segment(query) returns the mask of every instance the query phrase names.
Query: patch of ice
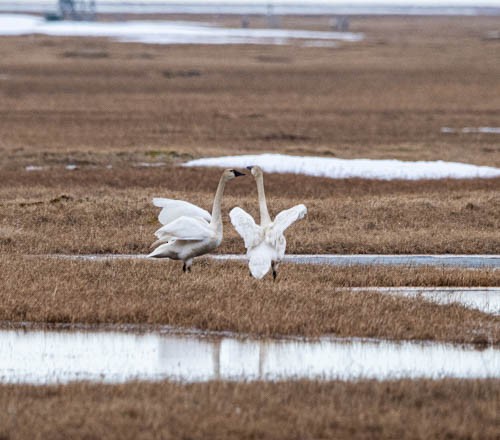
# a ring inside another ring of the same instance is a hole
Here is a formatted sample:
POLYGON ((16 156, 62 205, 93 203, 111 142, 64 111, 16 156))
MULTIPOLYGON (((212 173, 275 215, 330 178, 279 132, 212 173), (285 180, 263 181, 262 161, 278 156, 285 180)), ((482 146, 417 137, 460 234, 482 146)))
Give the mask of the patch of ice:
POLYGON ((484 126, 482 127, 465 127, 461 129, 457 129, 449 127, 442 127, 440 131, 442 132, 440 133, 459 133, 457 132, 466 133, 477 133, 496 134, 500 134, 500 127, 492 127, 484 126))
POLYGON ((292 156, 277 154, 262 154, 260 155, 248 155, 205 158, 189 161, 182 166, 191 167, 222 167, 227 168, 238 167, 243 168, 248 166, 259 165, 265 172, 276 173, 287 173, 298 174, 339 179, 344 178, 356 178, 390 180, 397 179, 411 180, 426 179, 459 178, 491 178, 500 176, 500 168, 479 166, 461 163, 438 161, 417 161, 413 162, 396 160, 345 159, 318 157, 292 156))
POLYGON ((288 44, 292 40, 334 40, 355 42, 363 39, 363 34, 346 32, 329 32, 277 29, 257 29, 225 28, 204 23, 168 21, 137 21, 115 22, 73 22, 69 21, 51 22, 35 16, 8 14, 0 14, 0 35, 15 35, 42 34, 54 36, 95 37, 107 37, 116 39, 123 42, 135 42, 151 44, 288 44))
POLYGON ((65 169, 68 170, 72 171, 78 169, 78 166, 75 164, 69 164, 65 166, 65 169))
POLYGON ((29 165, 25 167, 25 171, 31 172, 34 171, 40 171, 44 169, 44 167, 40 166, 29 165))
POLYGON ((144 167, 146 168, 151 167, 162 167, 166 165, 166 163, 162 162, 140 162, 135 165, 135 167, 141 168, 144 167))

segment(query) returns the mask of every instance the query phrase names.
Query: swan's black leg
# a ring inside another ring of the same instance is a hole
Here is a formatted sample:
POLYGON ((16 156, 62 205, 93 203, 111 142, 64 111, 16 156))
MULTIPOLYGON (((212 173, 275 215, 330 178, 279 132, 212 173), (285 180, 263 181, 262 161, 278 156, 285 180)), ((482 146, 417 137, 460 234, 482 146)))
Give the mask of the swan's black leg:
POLYGON ((183 268, 182 269, 185 274, 187 271, 186 261, 185 263, 184 261, 183 268))
POLYGON ((272 269, 273 281, 275 281, 277 276, 277 270, 276 272, 277 266, 273 261, 272 263, 272 269))

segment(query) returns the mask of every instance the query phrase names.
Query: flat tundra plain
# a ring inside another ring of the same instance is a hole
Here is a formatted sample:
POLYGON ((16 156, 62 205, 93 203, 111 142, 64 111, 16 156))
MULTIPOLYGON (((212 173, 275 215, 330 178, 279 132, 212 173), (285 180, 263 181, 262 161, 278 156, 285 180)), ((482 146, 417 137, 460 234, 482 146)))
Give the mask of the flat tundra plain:
MULTIPOLYGON (((375 293, 349 294, 338 287, 393 286, 500 286, 499 270, 414 267, 341 268, 282 265, 277 282, 252 280, 241 262, 195 261, 192 275, 183 276, 179 262, 123 261, 100 262, 48 260, 42 254, 148 253, 158 224, 151 198, 157 196, 184 199, 209 210, 221 170, 180 168, 185 160, 206 156, 269 152, 330 157, 417 160, 444 160, 500 167, 500 135, 460 131, 465 127, 497 126, 500 119, 500 42, 483 38, 500 25, 497 17, 362 17, 351 19, 351 30, 366 33, 363 41, 330 48, 291 46, 175 46, 120 44, 109 40, 36 36, 0 37, 0 319, 6 327, 10 322, 162 324, 272 336, 281 335, 317 336, 327 333, 349 336, 500 345, 500 318, 456 305, 438 305, 375 293), (457 128, 457 133, 442 132, 442 127, 457 128)), ((494 420, 500 389, 499 380, 446 380, 347 383, 306 381, 275 383, 182 385, 165 382, 158 386, 139 383, 113 386, 79 384, 59 387, 0 386, 0 405, 8 407, 0 416, 0 438, 61 437, 156 438, 160 437, 211 438, 375 438, 496 438, 494 420)), ((404 253, 499 254, 500 248, 500 179, 417 181, 334 180, 295 175, 267 174, 264 180, 271 214, 301 202, 308 207, 308 216, 287 231, 288 253, 404 253)), ((227 213, 235 205, 257 215, 255 182, 248 176, 228 183, 223 204, 225 238, 217 253, 244 253, 243 243, 230 225, 227 213)), ((328 30, 327 18, 296 17, 282 19, 284 27, 328 30)), ((238 20, 226 16, 221 23, 237 25, 238 20)))

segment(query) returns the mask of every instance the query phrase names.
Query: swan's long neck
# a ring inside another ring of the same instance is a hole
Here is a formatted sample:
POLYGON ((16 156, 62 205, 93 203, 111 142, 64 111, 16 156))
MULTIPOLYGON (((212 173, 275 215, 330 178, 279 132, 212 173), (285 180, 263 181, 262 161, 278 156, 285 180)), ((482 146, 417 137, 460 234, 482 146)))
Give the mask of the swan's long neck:
POLYGON ((265 193, 264 188, 263 175, 259 175, 256 180, 257 186, 259 204, 260 214, 260 226, 264 226, 272 222, 268 211, 265 193))
POLYGON ((221 205, 226 182, 226 180, 223 175, 219 182, 213 203, 212 214, 211 225, 215 225, 219 229, 222 231, 221 205))

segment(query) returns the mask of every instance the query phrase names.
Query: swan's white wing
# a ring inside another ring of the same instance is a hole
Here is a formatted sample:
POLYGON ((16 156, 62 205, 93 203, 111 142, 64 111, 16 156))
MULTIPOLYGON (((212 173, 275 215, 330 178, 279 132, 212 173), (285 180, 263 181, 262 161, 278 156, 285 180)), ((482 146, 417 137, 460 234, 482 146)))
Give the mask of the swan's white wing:
POLYGON ((285 252, 286 244, 286 240, 284 236, 284 231, 292 224, 306 215, 307 211, 306 207, 302 204, 283 211, 277 215, 274 221, 270 226, 266 233, 265 241, 276 250, 280 258, 282 258, 285 252))
POLYGON ((193 217, 200 217, 209 222, 211 221, 211 216, 209 212, 195 205, 185 201, 163 198, 153 198, 153 202, 154 206, 163 208, 160 212, 158 218, 161 224, 167 225, 182 216, 193 217))
POLYGON ((232 223, 236 230, 244 240, 245 247, 248 249, 254 247, 262 241, 263 237, 263 232, 261 227, 257 225, 252 217, 246 212, 238 207, 234 207, 230 212, 230 218, 232 223))
POLYGON ((267 274, 271 267, 272 259, 276 252, 266 243, 264 242, 259 245, 248 252, 249 260, 249 268, 251 273, 254 278, 261 279, 267 274))
POLYGON ((304 204, 300 204, 288 209, 281 212, 276 216, 271 228, 272 234, 283 234, 286 229, 292 224, 296 221, 303 218, 307 213, 307 209, 304 204))
POLYGON ((158 238, 162 239, 166 237, 172 237, 181 240, 202 240, 214 237, 216 232, 208 226, 210 225, 204 220, 205 219, 182 216, 157 230, 155 234, 158 238))

